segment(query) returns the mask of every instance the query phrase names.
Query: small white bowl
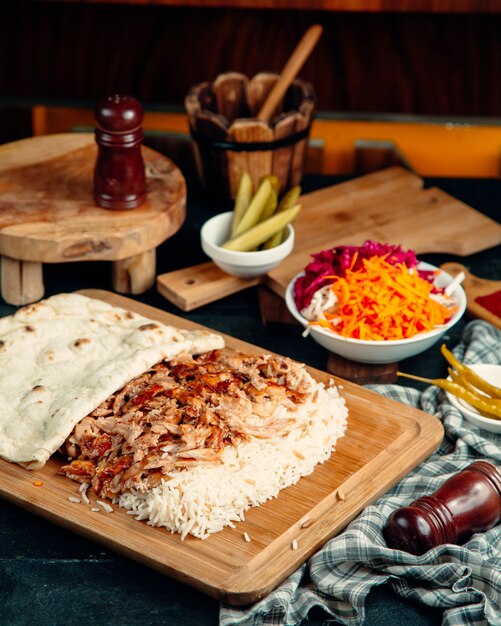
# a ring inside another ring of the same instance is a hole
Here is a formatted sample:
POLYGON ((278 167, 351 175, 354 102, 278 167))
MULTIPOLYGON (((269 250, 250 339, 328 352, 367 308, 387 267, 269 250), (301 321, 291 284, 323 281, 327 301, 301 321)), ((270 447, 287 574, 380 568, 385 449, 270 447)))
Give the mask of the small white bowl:
MULTIPOLYGON (((364 363, 381 364, 397 362, 425 351, 438 341, 447 331, 459 321, 466 308, 466 295, 462 287, 458 286, 452 295, 457 302, 458 308, 447 324, 437 327, 431 331, 420 333, 411 338, 405 339, 380 341, 372 340, 363 340, 343 337, 318 326, 308 326, 308 322, 298 310, 294 300, 293 290, 295 281, 302 273, 292 279, 287 288, 286 295, 286 304, 291 314, 304 326, 309 328, 312 338, 328 350, 350 360, 364 363)), ((436 280, 437 285, 443 288, 453 281, 453 277, 429 263, 419 262, 419 269, 439 271, 436 280)))
MULTIPOLYGON (((461 412, 465 419, 485 430, 496 433, 501 433, 501 420, 485 417, 479 414, 478 410, 463 400, 446 391, 447 398, 451 404, 461 412)), ((473 370, 488 382, 496 386, 501 387, 501 365, 489 364, 481 364, 468 365, 473 370)))
POLYGON ((281 244, 267 250, 263 250, 242 252, 227 250, 220 246, 229 238, 233 212, 229 211, 215 216, 203 224, 201 231, 201 245, 204 252, 218 267, 227 273, 242 278, 254 278, 265 274, 284 260, 292 252, 294 245, 294 230, 291 225, 287 225, 287 236, 281 244))

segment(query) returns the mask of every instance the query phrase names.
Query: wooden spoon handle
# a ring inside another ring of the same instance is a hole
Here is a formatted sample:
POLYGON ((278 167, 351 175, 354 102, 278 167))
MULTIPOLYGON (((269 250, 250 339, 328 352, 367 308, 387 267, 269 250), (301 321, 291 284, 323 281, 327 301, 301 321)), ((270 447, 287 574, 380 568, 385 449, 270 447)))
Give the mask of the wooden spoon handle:
POLYGON ((272 115, 289 86, 295 78, 313 49, 318 41, 323 31, 323 27, 317 24, 309 28, 304 35, 284 67, 279 79, 267 97, 258 114, 257 118, 268 123, 272 115))

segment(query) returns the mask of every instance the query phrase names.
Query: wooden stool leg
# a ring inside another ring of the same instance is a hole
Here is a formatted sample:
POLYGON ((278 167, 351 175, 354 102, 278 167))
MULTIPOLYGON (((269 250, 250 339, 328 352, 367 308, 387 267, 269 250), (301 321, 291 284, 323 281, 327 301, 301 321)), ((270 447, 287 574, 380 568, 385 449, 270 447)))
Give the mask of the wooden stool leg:
POLYGON ((3 256, 1 259, 0 281, 2 298, 8 303, 14 305, 23 305, 35 302, 41 299, 44 294, 44 286, 43 279, 42 264, 36 262, 15 260, 9 257, 3 256))
POLYGON ((114 290, 120 293, 140 294, 146 291, 153 286, 155 282, 156 264, 156 248, 137 255, 118 261, 112 262, 112 285, 114 290))

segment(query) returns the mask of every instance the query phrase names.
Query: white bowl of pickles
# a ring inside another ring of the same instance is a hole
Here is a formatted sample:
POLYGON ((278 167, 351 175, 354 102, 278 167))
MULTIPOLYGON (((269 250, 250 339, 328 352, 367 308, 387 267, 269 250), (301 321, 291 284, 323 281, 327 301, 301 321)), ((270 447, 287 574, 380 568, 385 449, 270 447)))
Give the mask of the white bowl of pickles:
POLYGON ((201 228, 201 247, 205 254, 224 272, 238 277, 250 279, 262 276, 282 262, 292 252, 294 245, 294 230, 291 224, 302 207, 297 202, 301 189, 295 186, 278 203, 278 178, 269 175, 263 179, 254 194, 250 177, 244 173, 239 185, 234 210, 219 214, 208 220, 201 228))
POLYGON ((269 249, 249 251, 240 251, 224 249, 221 245, 229 239, 233 213, 229 211, 215 216, 207 221, 201 229, 201 245, 204 252, 223 271, 234 276, 251 279, 265 274, 284 260, 291 252, 294 246, 294 228, 289 224, 286 228, 286 234, 282 243, 269 249))

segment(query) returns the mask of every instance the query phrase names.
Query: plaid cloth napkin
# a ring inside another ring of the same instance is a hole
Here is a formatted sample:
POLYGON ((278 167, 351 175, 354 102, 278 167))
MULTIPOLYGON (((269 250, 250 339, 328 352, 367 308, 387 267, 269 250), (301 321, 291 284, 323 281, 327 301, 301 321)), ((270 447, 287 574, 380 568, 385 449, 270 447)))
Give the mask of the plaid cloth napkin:
MULTIPOLYGON (((219 626, 298 625, 314 606, 321 607, 340 624, 354 626, 362 624, 365 614, 364 603, 371 589, 388 581, 397 594, 431 606, 444 608, 442 625, 501 625, 501 524, 487 532, 474 535, 469 542, 461 546, 446 544, 433 549, 420 557, 386 547, 381 530, 389 514, 398 507, 408 504, 419 496, 434 492, 445 480, 463 469, 476 459, 486 459, 501 467, 501 435, 487 432, 465 421, 460 413, 448 403, 444 393, 435 387, 429 387, 422 393, 415 389, 392 385, 372 385, 372 389, 395 400, 417 407, 440 418, 443 422, 446 433, 440 449, 374 504, 368 507, 339 535, 331 540, 305 564, 265 598, 251 607, 238 608, 221 605, 219 626)), ((485 322, 473 321, 466 326, 460 343, 454 351, 456 357, 468 364, 481 362, 501 364, 501 332, 485 322)))

